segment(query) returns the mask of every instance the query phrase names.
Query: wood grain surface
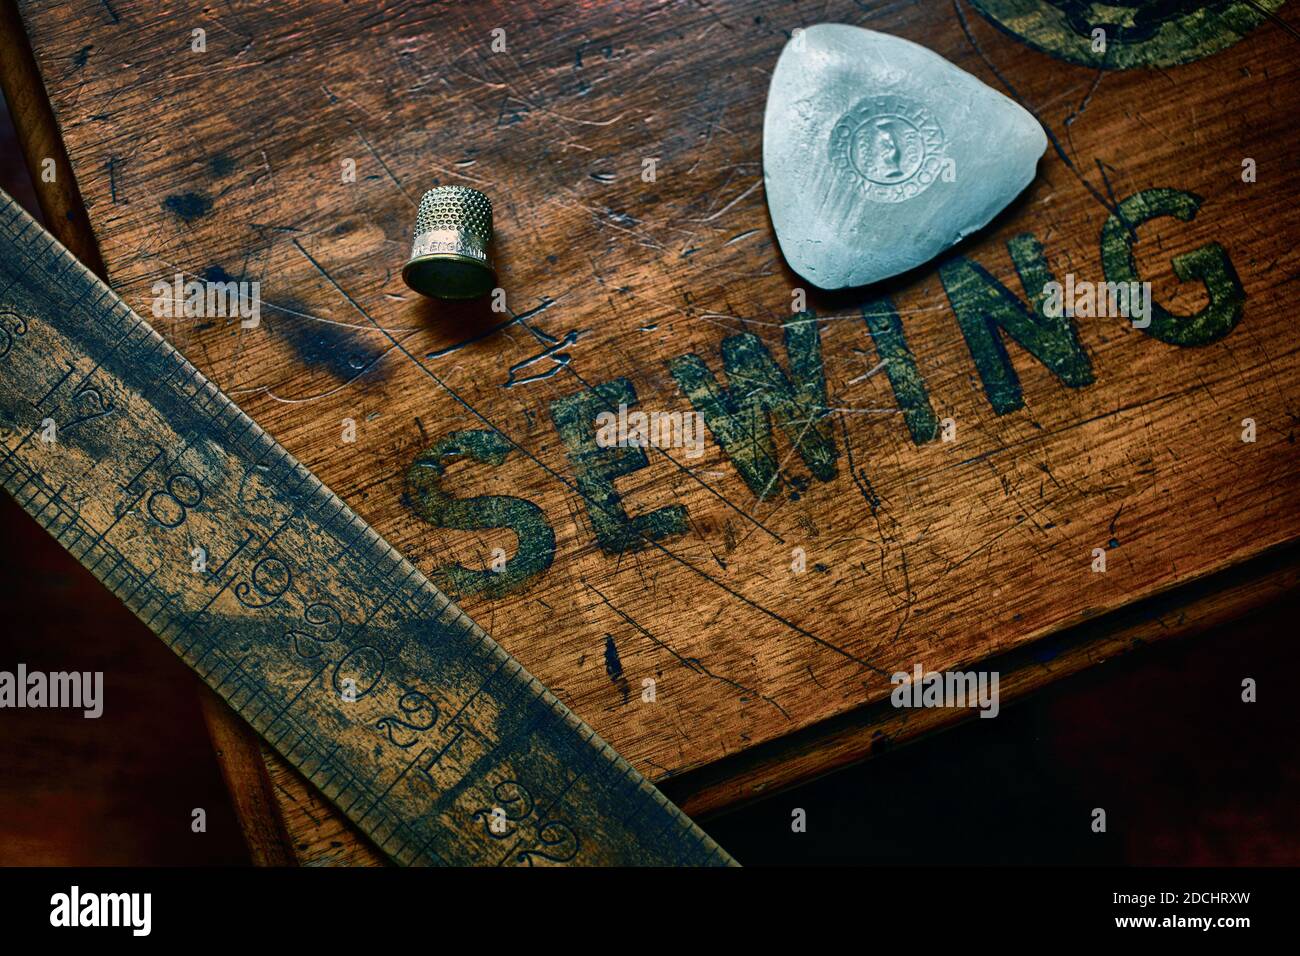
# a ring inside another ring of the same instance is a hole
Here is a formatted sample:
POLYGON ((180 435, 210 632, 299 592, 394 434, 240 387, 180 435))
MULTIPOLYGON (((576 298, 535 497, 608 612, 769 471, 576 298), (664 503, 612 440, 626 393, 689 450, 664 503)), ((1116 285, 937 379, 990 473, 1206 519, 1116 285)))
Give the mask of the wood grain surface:
MULTIPOLYGON (((169 340, 441 587, 637 767, 658 781, 711 769, 884 701, 895 671, 968 667, 1283 547, 1300 533, 1300 481, 1293 439, 1300 379, 1288 305, 1297 274, 1297 16, 1288 5, 1221 51, 1188 62, 1119 71, 1066 63, 993 24, 969 3, 830 3, 816 13, 788 4, 221 4, 78 3, 21 5, 22 17, 112 284, 136 310, 151 317, 155 283, 173 278, 260 281, 261 325, 242 329, 238 318, 150 318, 169 340), (792 292, 804 285, 782 262, 765 208, 761 164, 762 111, 771 70, 792 29, 818 21, 855 23, 920 41, 1031 109, 1052 138, 1035 183, 1002 215, 948 258, 884 286, 845 295, 807 290, 807 315, 792 315, 792 292), (429 303, 406 290, 399 277, 421 191, 446 182, 482 188, 495 202, 498 269, 507 311, 429 303), (1142 332, 1125 319, 1077 317, 1069 329, 1030 313, 1043 277, 1117 281, 1135 271, 1167 313, 1142 332), (614 452, 594 448, 594 416, 622 402, 644 411, 701 411, 710 429, 702 458, 677 448, 614 452), (495 548, 509 556, 504 574, 489 572, 495 548), (1255 422, 1256 442, 1242 442, 1243 419, 1255 422)), ((349 858, 293 779, 271 770, 303 859, 349 858)), ((700 808, 722 806, 745 789, 715 782, 700 808)), ((764 786, 817 771, 777 761, 764 786)), ((843 760, 870 748, 856 737, 843 760)))

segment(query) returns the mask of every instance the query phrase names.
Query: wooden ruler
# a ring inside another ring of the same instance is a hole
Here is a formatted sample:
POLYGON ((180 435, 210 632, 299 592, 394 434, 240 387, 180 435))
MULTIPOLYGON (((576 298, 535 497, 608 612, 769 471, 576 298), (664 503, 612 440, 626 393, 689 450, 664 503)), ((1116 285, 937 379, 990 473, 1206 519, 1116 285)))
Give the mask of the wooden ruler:
POLYGON ((0 192, 0 480, 16 501, 394 860, 404 864, 729 864, 731 858, 422 575, 11 200, 0 192))

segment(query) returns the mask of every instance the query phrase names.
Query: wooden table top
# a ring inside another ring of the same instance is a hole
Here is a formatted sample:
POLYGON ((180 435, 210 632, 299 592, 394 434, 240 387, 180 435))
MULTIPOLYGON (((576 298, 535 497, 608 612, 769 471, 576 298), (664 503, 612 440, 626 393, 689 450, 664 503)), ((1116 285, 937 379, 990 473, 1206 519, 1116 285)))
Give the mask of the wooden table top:
MULTIPOLYGON (((1289 297, 1300 274, 1298 14, 1277 2, 1175 4, 1155 23, 1136 13, 1098 66, 1076 14, 1090 5, 995 1, 862 5, 834 0, 815 13, 775 3, 186 5, 84 0, 19 9, 107 277, 127 301, 625 756, 695 813, 825 770, 953 717, 890 709, 892 673, 998 666, 1011 696, 1141 641, 1183 631, 1295 585, 1300 469, 1295 446, 1300 377, 1289 297), (792 29, 819 21, 852 23, 919 41, 1032 110, 1050 135, 1037 180, 1000 217, 944 259, 870 290, 821 294, 788 270, 775 243, 762 186, 762 116, 770 73, 792 29), (442 305, 416 297, 400 281, 420 194, 437 184, 472 185, 493 198, 503 304, 442 305), (1145 331, 1120 316, 1052 324, 1034 310, 1044 278, 1149 282, 1160 312, 1145 331), (605 451, 593 445, 595 414, 623 403, 641 411, 700 412, 709 428, 702 456, 676 449, 605 451), (187 279, 260 282, 261 322, 155 316, 156 282, 187 279)), ((315 797, 272 761, 272 775, 300 859, 362 860, 315 797)))

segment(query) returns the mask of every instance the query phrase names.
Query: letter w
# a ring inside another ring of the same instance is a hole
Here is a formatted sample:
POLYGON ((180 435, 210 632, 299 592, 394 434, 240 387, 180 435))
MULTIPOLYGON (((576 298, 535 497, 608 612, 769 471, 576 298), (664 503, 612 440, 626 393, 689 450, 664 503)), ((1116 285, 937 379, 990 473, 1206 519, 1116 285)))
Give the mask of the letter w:
POLYGON ((805 312, 783 325, 785 346, 794 383, 780 368, 762 341, 750 332, 724 338, 720 349, 729 387, 722 387, 700 356, 690 353, 669 361, 669 369, 678 386, 705 421, 750 489, 761 499, 774 493, 781 470, 771 431, 773 419, 815 477, 825 482, 835 478, 837 451, 829 414, 818 324, 812 313, 805 312))

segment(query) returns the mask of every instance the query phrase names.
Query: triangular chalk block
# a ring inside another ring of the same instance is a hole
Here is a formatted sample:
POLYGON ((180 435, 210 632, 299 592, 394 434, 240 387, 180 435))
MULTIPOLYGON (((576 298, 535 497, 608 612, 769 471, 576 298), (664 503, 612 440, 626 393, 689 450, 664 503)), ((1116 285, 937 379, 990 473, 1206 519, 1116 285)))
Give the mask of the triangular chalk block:
POLYGON ((767 201, 781 250, 794 272, 824 290, 865 285, 920 266, 987 223, 1031 182, 1047 143, 1043 129, 1027 110, 935 53, 908 40, 848 25, 820 24, 797 32, 782 51, 770 84, 765 116, 763 158, 767 201))

